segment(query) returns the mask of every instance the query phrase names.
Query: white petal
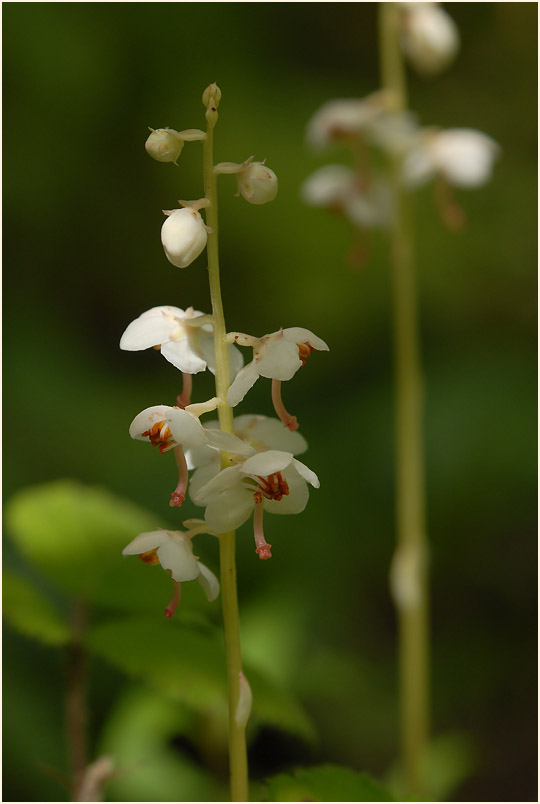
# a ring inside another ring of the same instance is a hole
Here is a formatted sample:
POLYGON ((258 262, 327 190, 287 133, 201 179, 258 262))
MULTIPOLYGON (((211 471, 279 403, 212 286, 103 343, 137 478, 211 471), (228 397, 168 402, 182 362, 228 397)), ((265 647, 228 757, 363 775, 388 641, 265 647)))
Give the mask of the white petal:
POLYGON ((185 453, 185 457, 188 470, 196 469, 207 465, 218 457, 215 449, 207 445, 204 445, 200 447, 186 448, 185 453))
POLYGON ((283 381, 290 380, 302 365, 296 343, 288 341, 280 332, 268 338, 264 345, 259 351, 255 361, 255 367, 259 375, 269 378, 283 381))
POLYGON ((240 483, 212 498, 205 510, 205 520, 212 530, 218 533, 224 533, 236 529, 250 517, 254 506, 253 492, 240 483))
POLYGON ((235 432, 255 447, 258 452, 270 449, 289 452, 295 455, 306 451, 308 446, 303 436, 297 431, 292 432, 287 429, 280 420, 263 416, 244 415, 235 419, 235 432))
POLYGON ((208 443, 215 448, 239 455, 250 456, 254 454, 255 450, 248 444, 236 436, 216 429, 212 429, 207 432, 208 443))
POLYGON ((206 362, 197 355, 193 350, 189 341, 186 337, 186 339, 171 341, 162 345, 161 352, 166 359, 182 372, 193 374, 206 370, 206 362))
POLYGON ((222 470, 199 490, 196 496, 192 495, 193 501, 198 505, 206 505, 211 499, 220 495, 220 493, 242 483, 239 472, 240 466, 233 466, 222 470))
POLYGON ((147 440, 140 435, 147 430, 151 429, 153 425, 161 421, 167 421, 171 413, 175 409, 170 406, 162 405, 158 405, 147 408, 137 415, 132 421, 129 429, 129 433, 132 438, 142 440, 147 440))
POLYGON ((204 429, 197 418, 186 411, 181 409, 172 409, 169 414, 168 421, 168 426, 175 441, 188 447, 195 447, 203 445, 207 443, 207 437, 204 429))
POLYGON ((320 350, 329 351, 328 345, 311 331, 300 327, 291 327, 283 330, 283 333, 286 340, 299 344, 308 343, 313 349, 320 350))
POLYGON ((291 464, 294 459, 292 454, 287 452, 272 450, 268 450, 257 454, 246 460, 240 469, 241 473, 247 475, 254 475, 266 477, 271 474, 282 471, 291 464))
POLYGON ((292 463, 295 468, 301 476, 315 488, 320 488, 320 482, 316 474, 311 470, 304 464, 298 460, 294 459, 292 463))
POLYGON ((170 539, 168 532, 163 530, 158 530, 151 532, 147 532, 137 535, 123 550, 121 555, 135 555, 147 552, 159 547, 170 539))
POLYGON ((149 315, 147 313, 130 323, 123 334, 120 343, 120 348, 124 350, 133 351, 141 350, 167 343, 173 331, 178 328, 179 322, 174 319, 166 318, 163 314, 149 315))
POLYGON ((217 577, 205 565, 200 562, 197 562, 200 574, 199 575, 198 580, 202 587, 206 595, 207 599, 211 602, 217 598, 220 590, 220 586, 217 577))
POLYGON ((196 469, 189 482, 189 494, 192 500, 197 504, 202 504, 197 501, 201 489, 220 473, 220 467, 219 454, 214 450, 210 450, 213 455, 213 462, 196 469))
POLYGON ((198 563, 193 554, 191 548, 182 537, 178 536, 177 539, 170 539, 158 549, 158 557, 161 565, 165 570, 170 570, 174 580, 180 582, 192 580, 198 577, 199 573, 198 563))
POLYGON ((227 401, 229 405, 233 407, 243 400, 247 392, 254 384, 257 380, 259 375, 254 365, 254 362, 251 362, 237 374, 235 379, 229 388, 227 394, 227 401))
MULTIPOLYGON (((215 374, 215 354, 213 334, 210 326, 207 332, 202 332, 197 348, 202 357, 206 360, 209 370, 215 374)), ((229 366, 230 382, 232 382, 242 367, 244 362, 242 353, 236 346, 230 345, 228 349, 229 366)), ((202 329, 206 330, 206 326, 202 329)))

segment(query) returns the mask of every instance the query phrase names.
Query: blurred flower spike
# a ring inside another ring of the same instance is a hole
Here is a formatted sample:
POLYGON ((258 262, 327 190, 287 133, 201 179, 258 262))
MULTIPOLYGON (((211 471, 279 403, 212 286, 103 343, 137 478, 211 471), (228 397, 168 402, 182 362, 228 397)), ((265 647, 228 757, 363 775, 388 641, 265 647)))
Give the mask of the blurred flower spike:
POLYGON ((400 3, 402 23, 402 47, 405 55, 411 64, 418 72, 428 74, 435 74, 446 68, 456 56, 460 43, 458 30, 453 20, 441 7, 439 3, 429 2, 400 3))
POLYGON ((191 540, 195 533, 201 533, 201 529, 197 527, 192 531, 183 532, 179 531, 158 530, 140 534, 127 545, 122 552, 123 556, 138 555, 147 564, 152 565, 159 564, 168 572, 174 583, 174 596, 165 610, 165 616, 169 618, 174 614, 180 600, 181 590, 180 583, 196 579, 200 583, 209 601, 215 600, 219 593, 219 582, 213 573, 194 556, 191 540))

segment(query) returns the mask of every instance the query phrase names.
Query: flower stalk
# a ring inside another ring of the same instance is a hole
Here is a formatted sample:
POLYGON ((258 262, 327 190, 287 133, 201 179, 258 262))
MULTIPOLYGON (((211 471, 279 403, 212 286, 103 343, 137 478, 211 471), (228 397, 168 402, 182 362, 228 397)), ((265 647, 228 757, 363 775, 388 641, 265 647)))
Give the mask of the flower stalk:
MULTIPOLYGON (((404 782, 407 796, 417 801, 423 794, 420 766, 428 741, 429 719, 429 635, 427 557, 427 541, 425 525, 424 466, 422 423, 423 402, 415 279, 412 221, 410 197, 400 183, 401 159, 394 156, 391 179, 395 201, 395 215, 391 231, 391 258, 393 274, 395 354, 396 366, 396 482, 397 504, 397 546, 392 568, 392 588, 398 615, 401 716, 401 746, 404 782)), ((395 112, 405 111, 407 103, 405 73, 400 47, 399 7, 397 3, 379 3, 379 21, 382 85, 388 92, 395 112)))
MULTIPOLYGON (((241 653, 235 555, 235 531, 219 534, 220 552, 220 570, 228 687, 229 723, 229 757, 231 801, 248 801, 248 774, 246 736, 246 723, 238 722, 235 717, 240 697, 240 680, 243 675, 241 653)), ((213 133, 218 117, 219 89, 214 85, 210 85, 202 96, 206 106, 207 131, 203 146, 203 171, 205 196, 209 203, 205 210, 207 225, 209 229, 207 248, 210 292, 212 309, 215 353, 215 368, 216 394, 219 400, 218 415, 221 431, 233 434, 233 409, 227 404, 226 396, 230 381, 228 347, 221 292, 218 245, 218 214, 216 176, 214 172, 213 149, 213 133)), ((221 452, 221 465, 224 469, 229 465, 227 453, 221 452)))

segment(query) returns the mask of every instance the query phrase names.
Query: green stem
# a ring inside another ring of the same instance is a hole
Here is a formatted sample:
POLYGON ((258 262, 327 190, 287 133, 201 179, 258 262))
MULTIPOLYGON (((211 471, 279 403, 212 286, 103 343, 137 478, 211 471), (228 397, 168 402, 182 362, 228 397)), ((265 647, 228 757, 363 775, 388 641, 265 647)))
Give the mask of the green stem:
MULTIPOLYGON (((228 687, 229 717, 229 756, 231 801, 248 801, 248 774, 245 726, 238 725, 235 719, 240 693, 240 676, 242 669, 235 557, 235 531, 219 535, 220 551, 221 592, 225 639, 228 687)), ((217 191, 213 155, 213 131, 219 114, 211 101, 206 114, 207 124, 207 133, 203 148, 203 163, 205 196, 209 202, 206 212, 207 225, 213 230, 209 233, 207 247, 210 290, 213 318, 216 365, 215 373, 216 385, 216 394, 220 401, 218 416, 221 428, 225 432, 233 433, 233 411, 226 401, 226 395, 230 381, 228 354, 229 347, 225 339, 226 329, 222 303, 219 271, 217 191)), ((222 468, 229 465, 228 456, 222 453, 222 468)))
MULTIPOLYGON (((394 588, 399 625, 399 651, 402 761, 407 795, 416 800, 424 793, 421 777, 420 764, 427 745, 429 726, 429 627, 427 561, 427 541, 425 525, 424 468, 422 421, 423 402, 411 210, 409 195, 403 191, 399 178, 401 165, 397 158, 391 167, 395 202, 395 217, 392 230, 391 256, 393 272, 396 375, 396 435, 397 547, 394 562, 394 588)), ((405 75, 399 40, 399 9, 397 3, 379 3, 382 86, 389 91, 392 105, 396 112, 403 111, 407 105, 405 75)))

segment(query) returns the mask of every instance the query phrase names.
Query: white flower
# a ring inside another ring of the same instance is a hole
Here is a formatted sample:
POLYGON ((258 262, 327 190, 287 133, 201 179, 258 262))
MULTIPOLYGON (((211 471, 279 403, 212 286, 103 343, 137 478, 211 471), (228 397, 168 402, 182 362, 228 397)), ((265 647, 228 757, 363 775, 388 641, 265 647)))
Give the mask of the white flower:
POLYGON ((329 207, 342 210, 351 222, 362 228, 383 228, 389 225, 392 213, 392 192, 387 183, 380 179, 373 180, 366 188, 362 188, 356 175, 352 170, 342 165, 327 165, 314 172, 303 185, 301 192, 305 201, 314 206, 329 207))
MULTIPOLYGON (((179 308, 170 306, 160 306, 149 309, 128 325, 120 340, 120 349, 134 351, 159 347, 162 355, 178 369, 187 374, 193 374, 208 369, 215 374, 215 363, 213 333, 212 325, 205 323, 210 318, 198 311, 189 308, 185 311, 179 308)), ((229 352, 230 373, 232 380, 244 363, 240 350, 231 346, 229 352)))
POLYGON ((362 99, 334 99, 324 104, 313 116, 307 125, 307 142, 314 148, 321 149, 333 142, 344 140, 364 134, 387 108, 388 94, 384 92, 376 92, 362 99))
POLYGON ((431 131, 426 133, 422 144, 410 151, 405 158, 403 165, 403 180, 408 187, 418 187, 430 180, 434 175, 439 174, 451 184, 458 187, 471 188, 482 186, 490 179, 494 162, 501 150, 494 140, 481 132, 471 129, 457 128, 435 132, 431 131))
POLYGON ((194 502, 206 507, 205 520, 209 527, 217 533, 224 533, 235 529, 245 522, 255 512, 254 525, 258 556, 264 559, 270 557, 270 546, 266 543, 262 529, 262 511, 279 514, 293 514, 303 512, 309 497, 307 482, 318 489, 320 480, 306 465, 295 459, 291 452, 268 450, 254 455, 243 462, 223 470, 197 491, 194 502))
POLYGON ((249 345, 253 347, 253 360, 239 372, 229 389, 227 393, 227 403, 233 407, 241 401, 260 376, 280 381, 285 381, 291 379, 301 366, 305 364, 312 350, 329 350, 327 344, 307 329, 295 327, 280 330, 260 338, 255 338, 238 333, 230 333, 227 337, 241 345, 249 345))
POLYGON ((218 450, 237 447, 235 437, 220 430, 207 430, 202 426, 197 417, 191 414, 188 410, 164 405, 157 405, 145 409, 134 418, 129 429, 129 433, 132 438, 137 440, 146 441, 159 448, 160 453, 164 453, 179 446, 190 448, 205 446, 213 447, 218 450))
POLYGON ((256 205, 261 205, 270 202, 276 197, 278 189, 278 180, 276 174, 262 162, 252 162, 236 174, 238 190, 242 197, 250 203, 256 205))
MULTIPOLYGON (((160 530, 140 534, 127 545, 122 552, 123 556, 134 555, 139 555, 144 562, 151 565, 159 563, 170 575, 175 582, 180 583, 197 579, 201 585, 209 601, 215 600, 219 593, 219 582, 214 574, 194 556, 190 532, 160 530)), ((169 606, 166 610, 166 616, 172 616, 172 610, 168 614, 169 606)))
POLYGON ((191 207, 185 207, 168 213, 161 230, 161 241, 168 260, 174 265, 180 268, 188 267, 201 253, 207 244, 207 230, 199 211, 191 207))
POLYGON ((459 35, 458 30, 452 18, 442 9, 438 3, 426 2, 400 3, 403 16, 403 25, 402 46, 405 54, 413 66, 421 72, 430 73, 435 73, 445 68, 452 60, 456 54, 459 47, 459 35))
MULTIPOLYGON (((261 415, 246 414, 234 418, 234 433, 241 443, 232 444, 230 451, 234 460, 241 461, 259 452, 270 450, 284 451, 297 455, 307 451, 308 444, 300 433, 287 430, 279 419, 271 418, 261 415)), ((186 451, 186 460, 188 469, 196 469, 190 480, 190 495, 192 499, 196 497, 199 490, 220 471, 220 453, 210 446, 194 447, 186 451)), ((204 422, 207 429, 216 429, 220 427, 217 420, 204 422)))

